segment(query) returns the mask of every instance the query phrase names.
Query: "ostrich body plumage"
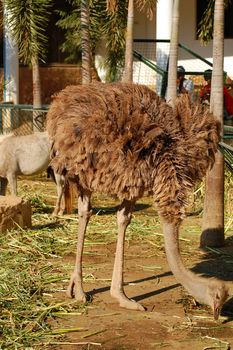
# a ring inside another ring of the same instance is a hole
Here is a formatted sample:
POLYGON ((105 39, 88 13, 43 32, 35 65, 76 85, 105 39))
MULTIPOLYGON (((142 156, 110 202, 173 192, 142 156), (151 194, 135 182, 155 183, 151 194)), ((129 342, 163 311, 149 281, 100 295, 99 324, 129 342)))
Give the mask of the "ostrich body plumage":
POLYGON ((80 190, 99 191, 116 195, 121 199, 135 200, 139 198, 146 192, 153 192, 155 201, 162 214, 173 219, 178 218, 183 212, 188 190, 205 175, 207 169, 213 162, 218 140, 218 124, 210 114, 203 115, 199 111, 192 115, 192 111, 187 108, 189 114, 185 121, 180 114, 175 115, 171 107, 162 100, 151 90, 144 86, 124 84, 102 84, 98 83, 87 86, 71 86, 62 91, 55 99, 50 109, 47 120, 47 129, 53 141, 53 158, 51 163, 58 173, 66 174, 71 178, 75 178, 80 190))

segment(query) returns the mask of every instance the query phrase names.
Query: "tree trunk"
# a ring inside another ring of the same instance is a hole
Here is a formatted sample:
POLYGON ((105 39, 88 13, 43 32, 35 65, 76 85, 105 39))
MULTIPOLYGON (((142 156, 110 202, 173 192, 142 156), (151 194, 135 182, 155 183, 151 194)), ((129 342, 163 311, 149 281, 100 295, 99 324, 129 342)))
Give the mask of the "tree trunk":
POLYGON ((89 24, 89 0, 81 0, 81 37, 82 57, 82 84, 87 84, 91 82, 91 52, 90 45, 89 24))
POLYGON ((125 62, 124 71, 122 79, 123 82, 132 82, 133 78, 133 37, 134 7, 133 0, 129 0, 128 5, 128 11, 127 24, 126 37, 125 58, 125 62))
POLYGON ((168 77, 167 96, 167 100, 169 104, 173 106, 177 93, 177 71, 178 49, 178 45, 179 23, 179 11, 180 1, 178 0, 174 0, 173 5, 172 19, 171 34, 170 45, 169 62, 168 77))
MULTIPOLYGON (((222 154, 218 151, 216 157, 216 161, 213 168, 209 172, 206 178, 206 189, 204 205, 204 209, 201 240, 200 243, 201 247, 207 246, 214 247, 218 247, 224 245, 224 159, 222 154)), ((221 124, 223 134, 223 69, 224 47, 224 0, 215 0, 214 21, 213 50, 213 70, 211 88, 211 104, 210 109, 221 124)))
MULTIPOLYGON (((32 73, 33 93, 33 107, 34 109, 39 108, 41 108, 42 104, 41 99, 41 88, 40 75, 39 68, 38 57, 33 57, 31 62, 32 64, 32 73)), ((37 124, 36 118, 38 114, 37 111, 33 111, 33 131, 40 131, 40 130, 37 124)))

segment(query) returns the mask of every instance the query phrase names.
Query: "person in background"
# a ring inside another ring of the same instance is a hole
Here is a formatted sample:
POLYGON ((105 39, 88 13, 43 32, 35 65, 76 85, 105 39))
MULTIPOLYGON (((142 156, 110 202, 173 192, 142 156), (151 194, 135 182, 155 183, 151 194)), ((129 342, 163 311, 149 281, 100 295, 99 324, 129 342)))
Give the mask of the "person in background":
MULTIPOLYGON (((204 72, 204 78, 206 82, 206 84, 200 91, 199 97, 201 102, 204 103, 209 103, 210 101, 211 85, 212 71, 213 70, 209 69, 205 71, 204 72)), ((224 119, 233 119, 233 98, 229 92, 229 91, 225 85, 223 89, 224 99, 224 119)))
POLYGON ((189 94, 192 102, 193 100, 194 86, 192 80, 188 79, 185 78, 185 70, 183 66, 178 66, 177 69, 177 93, 184 93, 189 94))
POLYGON ((199 95, 200 101, 201 103, 205 103, 209 104, 210 102, 211 85, 212 71, 211 69, 207 69, 209 70, 205 70, 203 75, 206 83, 201 89, 199 95))

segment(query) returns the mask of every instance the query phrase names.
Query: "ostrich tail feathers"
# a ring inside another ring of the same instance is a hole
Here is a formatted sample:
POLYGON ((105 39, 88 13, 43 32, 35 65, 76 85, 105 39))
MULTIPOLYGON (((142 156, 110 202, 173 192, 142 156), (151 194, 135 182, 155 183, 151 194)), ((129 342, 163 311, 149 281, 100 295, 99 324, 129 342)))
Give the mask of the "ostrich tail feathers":
POLYGON ((175 111, 177 120, 179 121, 181 130, 183 134, 183 139, 181 143, 189 160, 188 164, 191 174, 193 174, 193 179, 200 180, 206 173, 208 169, 212 167, 214 163, 220 137, 221 124, 212 114, 207 107, 205 107, 199 103, 190 103, 190 101, 186 95, 182 95, 177 98, 175 111))

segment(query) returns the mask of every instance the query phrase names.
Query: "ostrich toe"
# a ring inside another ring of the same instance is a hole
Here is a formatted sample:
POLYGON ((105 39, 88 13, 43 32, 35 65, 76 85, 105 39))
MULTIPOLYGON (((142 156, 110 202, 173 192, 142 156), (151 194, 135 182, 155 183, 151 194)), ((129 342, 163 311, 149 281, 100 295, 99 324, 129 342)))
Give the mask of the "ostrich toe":
POLYGON ((141 304, 136 302, 135 300, 127 298, 127 296, 123 293, 117 293, 111 292, 111 296, 118 300, 120 307, 122 307, 128 309, 140 311, 145 311, 145 309, 141 304))
POLYGON ((72 276, 66 292, 66 293, 70 298, 74 298, 78 301, 83 302, 81 303, 86 303, 87 301, 87 296, 85 292, 82 289, 75 276, 72 276))
POLYGON ((128 309, 139 311, 145 311, 146 309, 139 303, 138 303, 132 299, 130 299, 126 298, 125 300, 121 299, 120 302, 120 307, 122 307, 128 309))

